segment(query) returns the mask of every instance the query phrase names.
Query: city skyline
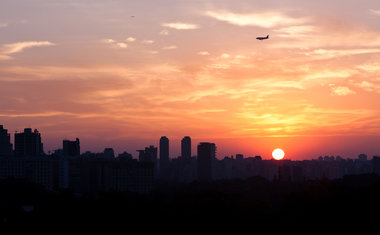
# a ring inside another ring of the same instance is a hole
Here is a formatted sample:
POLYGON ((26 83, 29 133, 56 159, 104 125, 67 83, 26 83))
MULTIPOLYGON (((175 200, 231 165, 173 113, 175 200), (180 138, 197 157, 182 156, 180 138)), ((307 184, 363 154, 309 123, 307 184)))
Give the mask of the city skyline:
POLYGON ((191 152, 195 154, 197 142, 212 142, 218 146, 217 156, 221 158, 239 153, 249 156, 259 155, 268 160, 274 148, 284 149, 287 157, 293 160, 310 159, 326 155, 354 158, 363 152, 371 156, 380 154, 380 63, 380 24, 380 4, 375 0, 347 0, 344 5, 339 0, 313 2, 297 0, 275 1, 242 0, 237 3, 228 1, 185 1, 165 0, 157 2, 149 0, 133 1, 69 0, 65 1, 23 0, 5 0, 0 3, 0 122, 11 134, 12 144, 15 131, 21 132, 26 126, 41 131, 45 152, 60 148, 62 139, 81 139, 81 151, 99 152, 109 147, 120 153, 126 151, 135 154, 135 150, 151 145, 159 146, 159 137, 166 136, 170 139, 170 157, 181 156, 181 138, 189 135, 193 143, 191 152), (255 38, 270 34, 269 39, 260 41, 255 38))
MULTIPOLYGON (((286 153, 278 158, 272 154, 259 155, 261 154, 246 155, 238 151, 228 155, 218 154, 220 148, 216 143, 201 141, 192 144, 192 140, 190 136, 185 136, 179 141, 174 141, 174 145, 179 145, 179 151, 170 147, 169 142, 173 142, 166 136, 161 136, 156 144, 151 142, 143 147, 136 149, 128 149, 128 152, 124 147, 115 151, 113 147, 105 145, 105 147, 96 151, 87 150, 80 147, 80 141, 78 137, 72 140, 65 138, 60 141, 60 146, 55 149, 46 151, 44 149, 44 144, 42 140, 41 134, 37 129, 33 129, 29 127, 24 128, 23 132, 15 132, 12 139, 8 130, 4 126, 0 124, 0 156, 13 156, 17 157, 24 156, 36 156, 49 155, 59 153, 65 156, 79 156, 91 154, 103 154, 108 156, 112 156, 112 158, 129 156, 140 161, 151 161, 155 162, 156 166, 167 166, 169 160, 182 159, 188 163, 193 157, 198 158, 199 147, 205 144, 213 144, 213 159, 223 160, 225 158, 237 159, 241 157, 251 158, 256 157, 266 160, 288 160, 292 161, 314 160, 323 158, 352 159, 360 158, 361 155, 378 157, 378 154, 372 154, 367 151, 360 152, 355 156, 347 156, 338 154, 326 153, 317 156, 302 158, 295 158, 286 153), (140 154, 135 155, 136 151, 140 154)), ((143 146, 143 142, 139 145, 143 146)), ((280 149, 277 148, 272 151, 280 149)))
POLYGON ((164 182, 179 183, 204 182, 211 182, 221 180, 247 179, 251 177, 257 177, 274 182, 304 182, 323 179, 336 180, 355 175, 378 175, 380 171, 380 156, 373 156, 370 160, 366 154, 360 154, 354 159, 337 156, 321 156, 316 159, 296 161, 282 158, 279 154, 273 154, 273 159, 264 159, 260 156, 245 156, 238 154, 218 159, 216 154, 218 148, 214 142, 201 142, 197 144, 197 151, 195 156, 188 155, 192 137, 186 136, 181 140, 182 155, 170 160, 169 154, 170 150, 169 145, 170 141, 166 136, 162 136, 159 141, 159 148, 151 144, 143 149, 135 150, 139 153, 138 158, 133 158, 132 154, 125 152, 116 155, 113 148, 105 148, 103 152, 96 153, 90 152, 80 153, 80 140, 62 140, 62 148, 48 154, 44 153, 41 138, 41 134, 37 129, 25 128, 24 132, 15 134, 14 151, 10 142, 10 133, 0 124, 0 180, 8 179, 22 179, 42 185, 46 190, 57 190, 68 189, 83 193, 95 193, 99 191, 130 191, 147 193, 164 182))

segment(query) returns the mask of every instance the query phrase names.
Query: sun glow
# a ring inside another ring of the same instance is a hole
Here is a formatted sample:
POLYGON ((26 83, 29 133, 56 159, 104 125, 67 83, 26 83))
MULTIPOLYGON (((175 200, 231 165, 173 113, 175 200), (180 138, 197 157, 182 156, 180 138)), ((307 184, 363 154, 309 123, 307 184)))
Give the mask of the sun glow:
POLYGON ((282 160, 284 158, 285 154, 285 153, 282 149, 278 148, 277 148, 275 149, 274 149, 272 153, 272 157, 276 160, 282 160))

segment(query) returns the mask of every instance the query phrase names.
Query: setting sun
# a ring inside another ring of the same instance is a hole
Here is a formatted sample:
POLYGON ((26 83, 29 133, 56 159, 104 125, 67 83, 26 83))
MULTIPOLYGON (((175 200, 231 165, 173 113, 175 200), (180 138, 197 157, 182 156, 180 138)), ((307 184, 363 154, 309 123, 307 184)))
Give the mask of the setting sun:
MULTIPOLYGON (((53 152, 61 147, 62 139, 81 139, 81 149, 98 152, 110 147, 120 153, 127 151, 137 154, 136 150, 156 143, 160 136, 165 135, 174 143, 178 143, 183 136, 191 136, 195 143, 192 150, 196 152, 196 143, 203 141, 213 141, 218 145, 217 159, 240 153, 248 157, 268 153, 278 146, 285 148, 292 159, 316 158, 323 153, 353 158, 360 149, 365 149, 368 156, 380 155, 380 120, 380 9, 379 0, 355 1, 343 5, 340 1, 313 1, 291 0, 281 4, 275 0, 262 1, 256 0, 231 1, 225 0, 195 1, 153 0, 127 1, 82 0, 52 1, 40 0, 28 1, 0 0, 0 125, 4 125, 11 133, 19 132, 29 126, 42 132, 44 150, 53 152)), ((180 156, 181 149, 179 144, 171 144, 170 157, 180 156)))
POLYGON ((282 160, 284 158, 285 154, 285 153, 282 149, 278 148, 277 147, 274 151, 273 149, 272 155, 275 160, 282 160))

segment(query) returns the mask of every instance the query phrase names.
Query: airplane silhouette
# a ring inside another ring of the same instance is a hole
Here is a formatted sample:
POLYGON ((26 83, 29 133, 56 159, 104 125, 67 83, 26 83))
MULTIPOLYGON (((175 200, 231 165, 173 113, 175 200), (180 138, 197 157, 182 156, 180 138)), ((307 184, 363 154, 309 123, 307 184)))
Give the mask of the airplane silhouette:
POLYGON ((258 37, 255 39, 259 40, 262 40, 269 39, 269 35, 265 36, 267 37, 258 37))

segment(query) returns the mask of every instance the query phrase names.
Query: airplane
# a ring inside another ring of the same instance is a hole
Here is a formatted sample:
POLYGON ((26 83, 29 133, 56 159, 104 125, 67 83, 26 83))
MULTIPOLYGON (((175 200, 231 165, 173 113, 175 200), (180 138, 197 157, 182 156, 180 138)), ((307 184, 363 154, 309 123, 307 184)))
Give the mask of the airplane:
POLYGON ((258 37, 255 39, 259 40, 262 40, 269 39, 269 35, 265 36, 267 37, 258 37))

